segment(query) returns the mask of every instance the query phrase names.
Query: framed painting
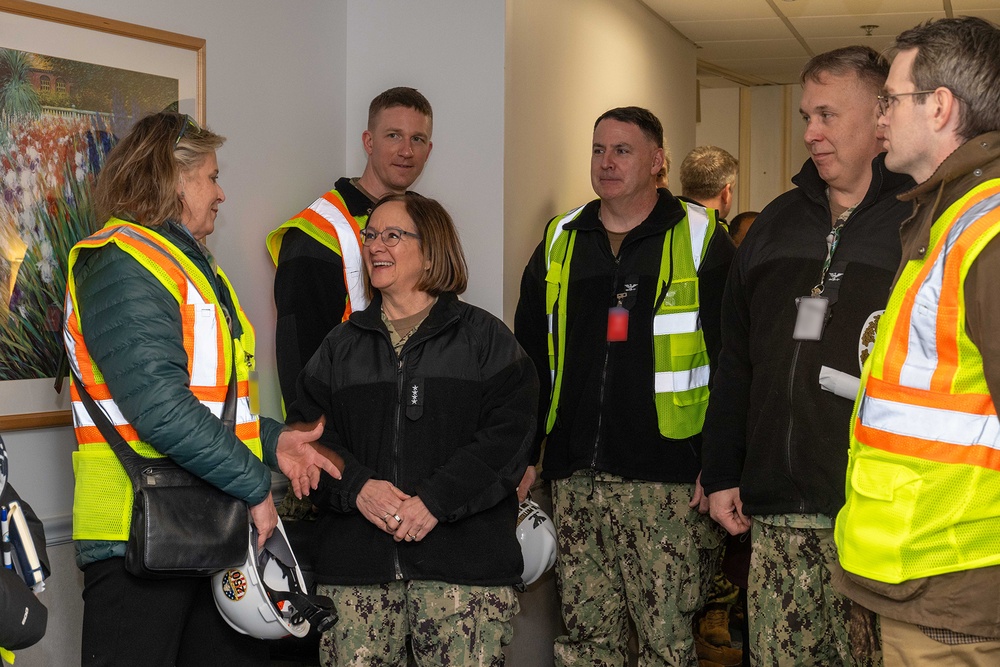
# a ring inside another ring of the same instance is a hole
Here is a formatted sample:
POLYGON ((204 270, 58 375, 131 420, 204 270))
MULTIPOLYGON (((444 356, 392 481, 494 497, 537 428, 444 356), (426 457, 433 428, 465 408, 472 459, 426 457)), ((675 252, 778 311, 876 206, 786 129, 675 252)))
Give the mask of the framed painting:
POLYGON ((180 111, 205 122, 205 40, 21 0, 0 0, 0 431, 71 424, 61 332, 68 252, 74 243, 100 228, 104 221, 97 219, 91 202, 97 176, 115 142, 143 115, 163 110, 180 111))

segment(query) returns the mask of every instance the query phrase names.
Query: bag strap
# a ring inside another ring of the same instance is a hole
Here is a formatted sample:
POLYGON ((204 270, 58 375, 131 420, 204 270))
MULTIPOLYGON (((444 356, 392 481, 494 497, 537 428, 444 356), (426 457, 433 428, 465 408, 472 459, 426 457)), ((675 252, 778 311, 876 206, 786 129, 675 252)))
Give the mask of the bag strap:
MULTIPOLYGON (((142 468, 151 461, 158 461, 170 457, 149 458, 140 455, 124 440, 105 413, 92 398, 72 365, 70 371, 75 385, 77 386, 82 403, 98 429, 123 466, 134 488, 139 489, 142 468)), ((235 357, 231 377, 222 413, 222 420, 226 427, 235 431, 236 396, 237 392, 235 357)))

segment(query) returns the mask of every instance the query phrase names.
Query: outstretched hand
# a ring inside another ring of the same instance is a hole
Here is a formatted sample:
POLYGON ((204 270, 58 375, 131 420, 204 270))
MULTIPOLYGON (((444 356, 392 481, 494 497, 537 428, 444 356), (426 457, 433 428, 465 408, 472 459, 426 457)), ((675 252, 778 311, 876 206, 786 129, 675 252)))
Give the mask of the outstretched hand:
POLYGON ((325 471, 336 479, 340 479, 344 461, 338 454, 315 441, 323 434, 325 418, 321 418, 312 424, 293 424, 286 427, 279 435, 277 449, 277 457, 280 470, 289 480, 295 496, 300 499, 318 486, 321 471, 325 471))

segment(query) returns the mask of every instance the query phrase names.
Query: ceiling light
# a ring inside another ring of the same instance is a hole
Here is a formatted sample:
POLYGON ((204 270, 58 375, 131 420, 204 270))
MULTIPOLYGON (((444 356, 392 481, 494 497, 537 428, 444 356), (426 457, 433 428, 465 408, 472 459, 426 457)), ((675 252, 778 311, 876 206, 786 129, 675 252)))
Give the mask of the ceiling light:
POLYGON ((865 31, 865 36, 872 36, 873 30, 877 29, 879 26, 875 24, 866 24, 859 27, 865 31))

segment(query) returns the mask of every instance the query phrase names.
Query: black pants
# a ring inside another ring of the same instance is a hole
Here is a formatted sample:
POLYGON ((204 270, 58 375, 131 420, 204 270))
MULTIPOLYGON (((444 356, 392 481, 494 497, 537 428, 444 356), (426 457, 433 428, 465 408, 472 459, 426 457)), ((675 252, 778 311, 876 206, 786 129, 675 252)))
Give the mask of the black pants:
POLYGON ((82 652, 82 667, 232 667, 268 666, 269 662, 267 642, 243 635, 230 628, 216 609, 208 578, 178 578, 159 580, 137 578, 125 571, 123 558, 110 558, 84 567, 84 610, 82 652))

